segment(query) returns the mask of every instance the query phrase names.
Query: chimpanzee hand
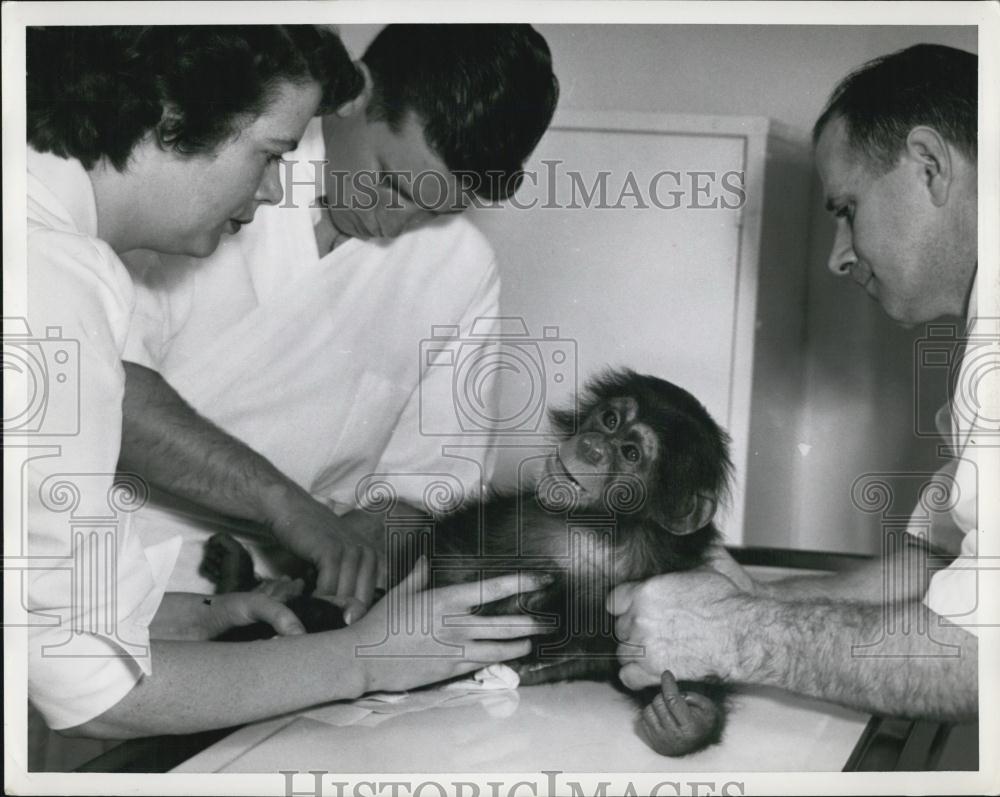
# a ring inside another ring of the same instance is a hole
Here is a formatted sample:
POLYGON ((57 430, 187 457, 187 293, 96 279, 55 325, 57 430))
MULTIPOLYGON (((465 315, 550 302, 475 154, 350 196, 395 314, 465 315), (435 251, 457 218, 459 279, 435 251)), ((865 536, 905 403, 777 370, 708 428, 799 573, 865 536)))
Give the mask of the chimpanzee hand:
POLYGON ((670 670, 665 670, 661 676, 660 690, 650 704, 641 713, 641 724, 650 745, 657 753, 668 756, 682 756, 696 751, 718 740, 722 717, 721 707, 708 697, 697 692, 682 692, 670 670))

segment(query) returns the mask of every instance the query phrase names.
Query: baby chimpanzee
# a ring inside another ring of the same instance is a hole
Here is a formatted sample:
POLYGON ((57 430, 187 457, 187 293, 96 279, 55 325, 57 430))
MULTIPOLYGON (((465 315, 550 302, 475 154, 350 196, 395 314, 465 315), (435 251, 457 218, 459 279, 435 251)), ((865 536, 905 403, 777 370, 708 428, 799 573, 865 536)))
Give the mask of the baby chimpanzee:
MULTIPOLYGON (((575 678, 612 677, 618 667, 612 619, 604 607, 608 594, 617 584, 701 566, 719 535, 711 520, 727 491, 730 469, 727 437, 693 395, 665 380, 617 369, 591 380, 577 410, 549 412, 560 443, 546 460, 541 478, 528 490, 495 494, 483 501, 471 503, 435 521, 431 530, 405 532, 422 539, 395 540, 386 550, 428 553, 434 587, 520 571, 539 570, 554 576, 549 586, 481 607, 482 614, 497 615, 525 612, 550 617, 558 632, 534 641, 533 654, 515 664, 524 685, 575 678)), ((666 672, 660 690, 641 720, 652 747, 664 755, 686 755, 719 740, 724 722, 725 686, 715 683, 678 683, 666 672)), ((232 539, 219 534, 208 542, 204 571, 221 591, 252 588, 256 582, 250 556, 232 539)), ((288 601, 310 631, 343 626, 338 609, 328 602, 306 597, 288 601)), ((267 625, 232 630, 227 639, 273 633, 267 625)), ((412 560, 390 569, 405 575, 412 560)))

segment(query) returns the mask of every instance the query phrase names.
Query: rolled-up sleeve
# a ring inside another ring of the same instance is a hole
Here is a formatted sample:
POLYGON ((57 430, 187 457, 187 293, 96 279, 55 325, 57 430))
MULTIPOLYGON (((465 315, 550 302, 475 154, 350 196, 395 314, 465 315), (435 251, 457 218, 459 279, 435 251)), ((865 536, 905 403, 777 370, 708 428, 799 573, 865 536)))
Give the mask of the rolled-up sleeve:
MULTIPOLYGON (((931 516, 929 531, 930 541, 936 544, 948 535, 936 532, 936 521, 947 527, 953 537, 960 533, 960 549, 955 560, 933 574, 923 602, 934 613, 976 635, 980 627, 996 625, 998 619, 995 607, 984 600, 995 583, 998 571, 980 549, 984 531, 978 512, 981 475, 988 472, 987 459, 996 456, 996 437, 1000 429, 995 419, 1000 416, 995 384, 988 384, 996 368, 984 368, 984 362, 995 362, 995 343, 999 333, 996 320, 972 318, 967 325, 965 349, 950 407, 941 409, 936 419, 939 432, 948 444, 952 461, 938 472, 938 479, 947 491, 946 511, 931 516)), ((911 521, 911 533, 921 533, 914 530, 915 523, 911 521)))

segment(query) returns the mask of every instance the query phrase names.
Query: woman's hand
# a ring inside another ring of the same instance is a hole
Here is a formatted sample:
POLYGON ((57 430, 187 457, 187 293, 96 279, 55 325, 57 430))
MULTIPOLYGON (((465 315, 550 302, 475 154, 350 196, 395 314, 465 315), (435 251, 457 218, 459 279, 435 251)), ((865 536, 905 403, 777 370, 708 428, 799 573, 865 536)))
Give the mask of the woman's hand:
POLYGON ((248 625, 258 622, 264 622, 273 627, 277 635, 284 636, 304 634, 305 629, 292 610, 282 603, 261 592, 241 592, 218 595, 203 599, 202 603, 207 609, 202 619, 202 626, 205 631, 204 639, 211 639, 234 627, 248 625))
POLYGON ((281 602, 261 592, 242 592, 210 596, 192 593, 168 592, 164 596, 149 627, 151 639, 160 640, 189 641, 208 641, 234 627, 262 621, 272 626, 279 635, 301 635, 305 630, 292 611, 281 602))
POLYGON ((513 574, 486 580, 426 590, 429 569, 426 559, 421 557, 411 574, 362 617, 340 633, 348 634, 363 681, 362 692, 386 690, 400 691, 446 679, 498 662, 524 656, 530 652, 531 644, 527 637, 548 629, 528 615, 486 616, 472 614, 478 607, 519 593, 538 589, 548 582, 545 577, 526 574, 513 574))

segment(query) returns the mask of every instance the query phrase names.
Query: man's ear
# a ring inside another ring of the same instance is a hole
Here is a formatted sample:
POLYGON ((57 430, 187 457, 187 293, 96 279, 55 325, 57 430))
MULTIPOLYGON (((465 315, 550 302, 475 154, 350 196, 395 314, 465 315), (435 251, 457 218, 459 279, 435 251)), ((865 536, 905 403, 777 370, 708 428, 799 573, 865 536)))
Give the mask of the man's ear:
POLYGON ((951 154, 946 142, 935 129, 925 126, 916 126, 909 132, 906 142, 907 154, 917 165, 920 170, 921 179, 928 190, 935 206, 940 207, 946 204, 954 176, 951 154))
POLYGON ((156 125, 153 131, 157 143, 162 150, 171 150, 177 145, 182 130, 183 118, 179 110, 173 104, 167 104, 162 111, 160 120, 156 125))
POLYGON ((334 112, 338 117, 345 118, 351 117, 364 112, 367 108, 372 96, 373 88, 373 83, 371 74, 364 62, 359 60, 355 62, 355 66, 362 74, 364 78, 364 87, 357 97, 339 106, 334 112))

